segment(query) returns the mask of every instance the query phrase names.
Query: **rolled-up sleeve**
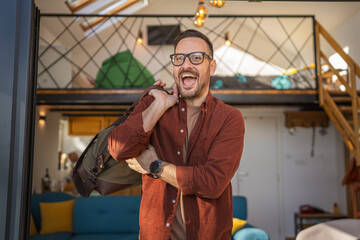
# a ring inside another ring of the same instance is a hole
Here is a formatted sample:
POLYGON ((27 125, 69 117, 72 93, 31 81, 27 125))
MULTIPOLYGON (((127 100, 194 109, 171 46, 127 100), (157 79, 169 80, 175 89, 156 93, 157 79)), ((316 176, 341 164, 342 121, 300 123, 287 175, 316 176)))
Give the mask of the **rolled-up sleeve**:
POLYGON ((108 145, 111 156, 115 159, 119 161, 124 160, 135 157, 139 155, 145 150, 148 145, 151 134, 153 130, 145 132, 143 128, 143 123, 142 112, 153 102, 153 97, 148 96, 143 99, 130 115, 125 122, 116 127, 110 134, 108 138, 108 145))
POLYGON ((244 121, 240 111, 234 109, 234 110, 229 113, 220 131, 213 141, 208 152, 205 163, 195 166, 177 166, 176 173, 178 183, 183 195, 196 195, 200 197, 212 198, 214 199, 219 197, 230 182, 239 165, 243 149, 244 141, 244 131, 245 133, 244 121))

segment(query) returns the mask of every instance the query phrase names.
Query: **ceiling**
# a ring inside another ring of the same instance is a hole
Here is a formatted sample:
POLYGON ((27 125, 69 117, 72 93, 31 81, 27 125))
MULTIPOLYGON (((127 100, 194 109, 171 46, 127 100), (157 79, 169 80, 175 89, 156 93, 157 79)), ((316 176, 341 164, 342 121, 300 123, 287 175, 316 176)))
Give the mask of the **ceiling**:
MULTIPOLYGON (((337 2, 331 1, 326 2, 324 1, 268 1, 258 2, 236 1, 227 1, 226 5, 221 9, 215 8, 210 6, 207 0, 206 0, 205 5, 208 9, 209 15, 315 15, 316 19, 330 32, 331 32, 340 26, 353 16, 360 12, 360 2, 336 1, 337 2)), ((193 14, 197 6, 197 2, 193 0, 148 0, 143 2, 148 2, 148 6, 136 12, 138 14, 172 14, 176 15, 181 14, 193 14)), ((64 4, 64 0, 35 0, 35 3, 40 10, 41 13, 71 13, 64 4)))

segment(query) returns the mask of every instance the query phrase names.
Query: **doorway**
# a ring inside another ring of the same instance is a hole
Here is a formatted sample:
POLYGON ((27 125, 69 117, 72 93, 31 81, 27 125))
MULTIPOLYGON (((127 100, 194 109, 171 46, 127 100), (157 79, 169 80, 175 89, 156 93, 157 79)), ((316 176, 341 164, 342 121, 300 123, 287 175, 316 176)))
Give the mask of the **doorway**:
POLYGON ((233 195, 241 195, 247 197, 248 209, 248 222, 264 230, 269 234, 271 239, 276 240, 281 239, 281 224, 279 180, 280 180, 279 169, 279 145, 278 120, 277 116, 248 116, 244 113, 245 125, 245 134, 244 149, 240 165, 232 180, 233 190, 233 195))

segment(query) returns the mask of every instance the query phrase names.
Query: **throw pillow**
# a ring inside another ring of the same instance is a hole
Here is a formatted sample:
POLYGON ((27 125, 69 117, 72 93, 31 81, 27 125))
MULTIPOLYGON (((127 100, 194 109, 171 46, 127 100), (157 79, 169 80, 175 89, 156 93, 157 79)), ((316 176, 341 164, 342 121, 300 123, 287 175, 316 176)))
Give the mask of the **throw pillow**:
POLYGON ((34 221, 32 214, 31 213, 30 220, 30 234, 29 232, 30 237, 31 237, 37 234, 37 231, 34 221))
POLYGON ((67 201, 56 202, 50 203, 40 202, 41 222, 41 227, 40 234, 47 234, 59 232, 73 232, 73 212, 74 204, 75 200, 71 200, 67 201))
POLYGON ((233 222, 232 235, 234 234, 242 228, 247 222, 246 220, 242 220, 237 218, 233 218, 233 222))

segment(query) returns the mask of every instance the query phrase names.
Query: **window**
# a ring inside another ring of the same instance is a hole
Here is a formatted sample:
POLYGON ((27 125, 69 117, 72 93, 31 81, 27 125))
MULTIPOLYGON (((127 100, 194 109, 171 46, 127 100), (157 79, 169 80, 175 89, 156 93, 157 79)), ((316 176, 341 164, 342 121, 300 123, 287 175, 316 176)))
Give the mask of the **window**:
MULTIPOLYGON (((123 11, 136 3, 141 2, 143 7, 147 5, 147 0, 100 0, 66 0, 65 3, 69 9, 72 13, 91 14, 106 15, 110 15, 119 13, 123 11)), ((98 17, 94 17, 86 19, 80 24, 82 29, 85 31, 97 25, 102 22, 106 21, 109 18, 105 17, 99 16, 98 17)), ((135 9, 138 10, 140 9, 135 9)))

